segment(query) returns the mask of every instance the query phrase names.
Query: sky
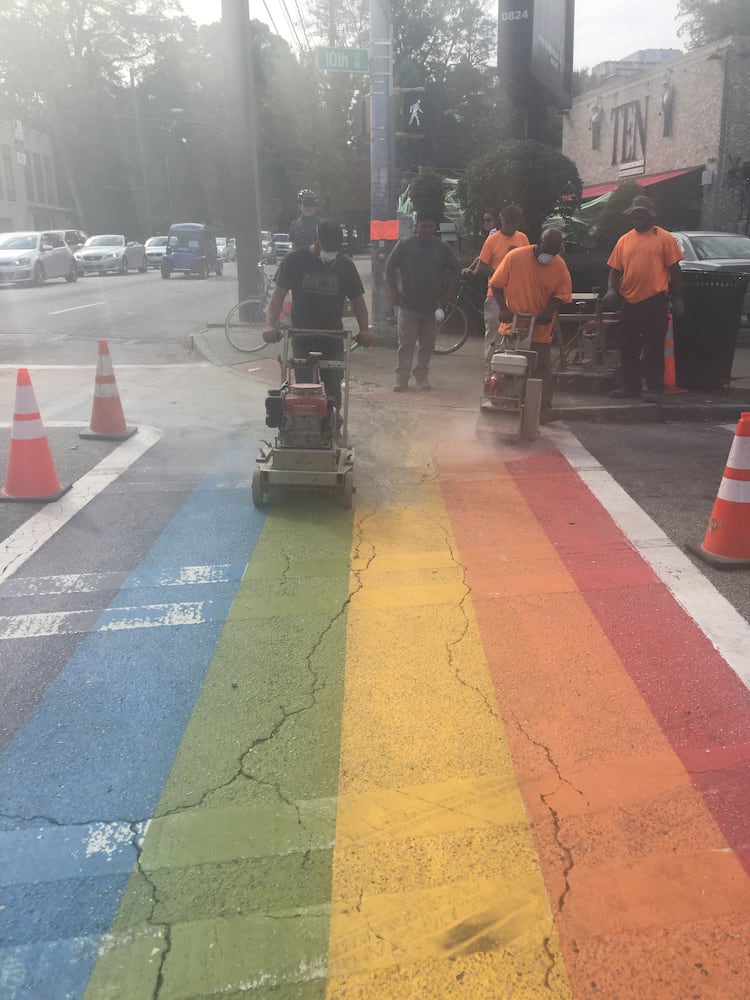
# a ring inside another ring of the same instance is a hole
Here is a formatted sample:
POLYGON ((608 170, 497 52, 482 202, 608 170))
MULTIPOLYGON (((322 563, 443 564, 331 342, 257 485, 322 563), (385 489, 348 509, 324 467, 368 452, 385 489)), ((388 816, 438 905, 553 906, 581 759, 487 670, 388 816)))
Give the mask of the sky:
MULTIPOLYGON (((678 0, 576 0, 574 65, 576 69, 589 68, 601 62, 620 59, 639 49, 652 48, 684 48, 676 33, 675 19, 678 0)), ((272 26, 269 11, 279 33, 292 40, 280 0, 250 0, 251 16, 272 26)), ((221 0, 181 0, 185 13, 198 23, 207 23, 221 19, 221 0)), ((304 12, 304 4, 299 0, 286 0, 286 6, 294 19, 297 12, 297 2, 304 12)))

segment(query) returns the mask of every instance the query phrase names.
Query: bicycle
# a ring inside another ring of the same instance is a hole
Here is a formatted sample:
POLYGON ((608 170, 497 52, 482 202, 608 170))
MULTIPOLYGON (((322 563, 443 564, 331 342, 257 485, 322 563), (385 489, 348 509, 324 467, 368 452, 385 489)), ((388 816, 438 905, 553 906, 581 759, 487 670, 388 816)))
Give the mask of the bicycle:
POLYGON ((228 313, 224 323, 225 335, 230 345, 242 353, 254 353, 267 346, 262 337, 267 307, 273 290, 273 282, 266 272, 264 265, 270 262, 263 258, 258 264, 262 285, 260 295, 250 297, 237 303, 228 313))
POLYGON ((479 323, 482 330, 484 322, 484 295, 480 296, 479 291, 471 283, 469 278, 462 276, 456 295, 448 307, 443 322, 439 323, 434 351, 438 354, 450 354, 458 350, 467 340, 472 322, 479 323))

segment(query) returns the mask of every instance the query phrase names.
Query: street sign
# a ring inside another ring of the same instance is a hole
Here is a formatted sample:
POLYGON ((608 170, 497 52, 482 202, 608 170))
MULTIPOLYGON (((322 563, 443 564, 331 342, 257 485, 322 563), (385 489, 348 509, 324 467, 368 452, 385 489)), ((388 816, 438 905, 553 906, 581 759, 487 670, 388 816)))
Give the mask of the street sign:
POLYGON ((332 48, 316 48, 317 67, 322 70, 355 73, 369 73, 368 56, 368 50, 364 49, 332 48))

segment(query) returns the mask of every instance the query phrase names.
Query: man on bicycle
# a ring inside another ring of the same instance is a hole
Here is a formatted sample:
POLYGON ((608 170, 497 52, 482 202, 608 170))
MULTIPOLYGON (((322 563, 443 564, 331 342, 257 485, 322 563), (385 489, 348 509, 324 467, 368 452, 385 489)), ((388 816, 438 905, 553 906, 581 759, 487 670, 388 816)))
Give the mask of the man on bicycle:
POLYGON ((299 216, 290 223, 289 237, 294 250, 310 247, 314 242, 318 225, 321 221, 316 209, 317 200, 314 192, 309 189, 302 189, 298 194, 299 216))
MULTIPOLYGON (((313 244, 287 254, 282 260, 275 277, 275 287, 268 305, 263 339, 269 343, 278 341, 281 335, 276 326, 285 297, 291 290, 292 302, 292 328, 304 330, 343 330, 342 317, 345 299, 349 298, 359 329, 357 340, 364 345, 370 344, 369 320, 362 282, 353 261, 342 253, 343 233, 340 225, 332 220, 323 220, 318 225, 313 244)), ((320 352, 323 360, 344 360, 343 339, 311 336, 298 337, 292 336, 293 357, 306 357, 311 352, 320 352)), ((343 372, 339 369, 322 369, 321 378, 340 416, 342 399, 341 386, 343 372)), ((309 369, 296 369, 295 380, 303 382, 310 379, 309 369)))

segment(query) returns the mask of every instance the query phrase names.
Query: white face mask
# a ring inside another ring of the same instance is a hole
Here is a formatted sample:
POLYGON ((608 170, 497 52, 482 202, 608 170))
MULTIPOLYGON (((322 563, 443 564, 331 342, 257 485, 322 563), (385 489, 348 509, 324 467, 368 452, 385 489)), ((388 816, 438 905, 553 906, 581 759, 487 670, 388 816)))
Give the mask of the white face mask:
POLYGON ((321 249, 319 254, 320 258, 324 263, 328 263, 332 262, 336 259, 338 255, 338 251, 326 251, 321 249))
POLYGON ((555 256, 554 254, 544 253, 539 253, 537 259, 540 264, 545 265, 552 261, 555 256))

